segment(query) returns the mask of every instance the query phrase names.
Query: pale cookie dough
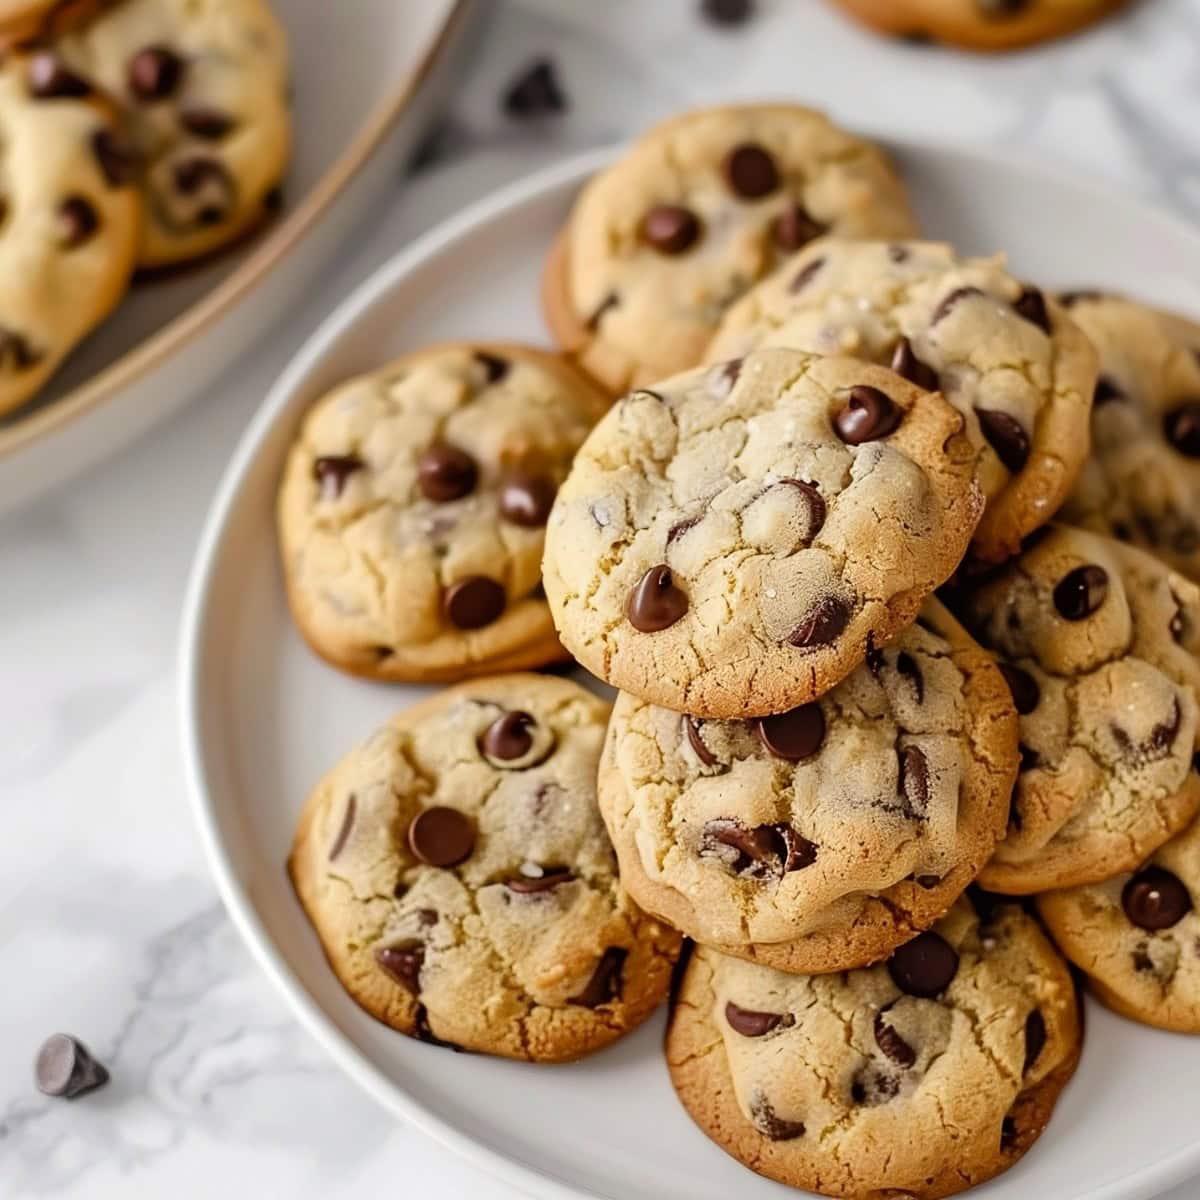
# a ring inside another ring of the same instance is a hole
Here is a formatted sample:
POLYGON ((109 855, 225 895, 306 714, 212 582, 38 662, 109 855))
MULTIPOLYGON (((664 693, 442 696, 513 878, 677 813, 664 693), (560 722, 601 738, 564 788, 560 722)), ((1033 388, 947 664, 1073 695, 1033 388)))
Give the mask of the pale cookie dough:
POLYGON ((817 353, 850 355, 888 364, 919 386, 939 389, 963 415, 988 505, 971 546, 975 556, 997 562, 1016 552, 1023 538, 1050 519, 1064 501, 1087 456, 1089 411, 1096 378, 1096 353, 1059 304, 1009 275, 1002 257, 962 259, 947 244, 926 242, 841 242, 826 240, 809 246, 741 300, 726 315, 704 361, 721 361, 761 346, 788 346, 817 353))
POLYGON ((907 237, 916 227, 902 184, 881 149, 832 125, 822 114, 793 105, 744 105, 692 111, 654 127, 583 190, 547 264, 543 282, 543 307, 551 333, 591 375, 614 393, 670 375, 697 363, 724 310, 784 257, 825 232, 844 237, 907 237))
POLYGON ((952 572, 964 553, 982 504, 961 416, 943 400, 882 368, 852 360, 771 348, 731 363, 691 371, 621 399, 588 437, 561 491, 548 527, 543 582, 559 632, 572 655, 596 675, 644 700, 699 717, 753 716, 788 710, 822 695, 914 619, 925 597, 952 572))
POLYGON ((780 716, 750 721, 705 721, 654 707, 625 694, 618 696, 600 767, 600 806, 620 859, 622 879, 636 902, 700 942, 787 972, 829 972, 873 963, 941 917, 986 862, 1003 831, 1018 764, 1017 719, 1005 681, 991 660, 936 601, 929 600, 917 621, 819 700, 780 716))
POLYGON ((573 1060, 611 1043, 643 1021, 666 996, 680 937, 636 908, 619 886, 616 862, 596 805, 595 777, 609 706, 570 680, 512 674, 452 688, 396 716, 320 781, 305 807, 289 863, 292 880, 336 974, 355 1001, 380 1020, 413 1037, 503 1056, 544 1062, 573 1060))
POLYGON ((1008 832, 979 878, 984 886, 1001 892, 1026 893, 1099 881, 1133 868, 1190 821, 1200 807, 1200 779, 1192 763, 1200 735, 1196 700, 1200 685, 1200 589, 1143 552, 1095 534, 1056 524, 1010 564, 960 598, 960 614, 984 644, 1000 655, 1020 718, 1022 768, 1014 794, 1008 832))
POLYGON ((311 646, 336 667, 374 678, 420 681, 454 680, 498 670, 537 666, 565 658, 540 588, 544 527, 557 489, 577 449, 608 401, 562 359, 516 345, 473 343, 429 347, 335 388, 309 412, 289 457, 278 501, 279 537, 289 600, 296 623, 311 646))
POLYGON ((744 1166, 785 1184, 851 1200, 934 1200, 982 1182, 1009 1168, 1038 1139, 1078 1062, 1082 1036, 1078 1003, 1070 973, 1032 918, 1014 904, 995 908, 982 920, 965 898, 935 927, 898 949, 886 963, 853 972, 810 976, 790 975, 697 947, 682 979, 668 1029, 665 1049, 673 1083, 687 1111, 706 1134, 744 1166))

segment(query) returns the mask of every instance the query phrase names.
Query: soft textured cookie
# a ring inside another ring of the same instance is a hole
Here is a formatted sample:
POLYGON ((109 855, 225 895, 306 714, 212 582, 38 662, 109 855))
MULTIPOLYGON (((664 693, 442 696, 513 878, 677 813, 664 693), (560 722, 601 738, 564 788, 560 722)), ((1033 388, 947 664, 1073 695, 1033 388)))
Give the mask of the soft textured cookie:
POLYGON ((725 308, 785 257, 824 232, 843 237, 911 237, 916 227, 902 183, 879 148, 832 125, 822 114, 793 105, 744 105, 690 112, 654 127, 583 190, 547 264, 543 281, 543 307, 551 333, 589 373, 613 392, 647 384, 696 364, 725 308))
POLYGON ((0 160, 3 164, 3 182, 0 186, 0 412, 11 410, 30 398, 55 371, 70 350, 109 313, 127 289, 138 244, 141 208, 136 189, 129 185, 129 156, 108 107, 99 97, 47 86, 36 57, 9 56, 0 69, 0 160))
POLYGON ((1000 656, 1020 718, 1021 766, 1006 835, 980 877, 984 886, 1001 892, 1026 893, 1098 881, 1133 868, 1192 819, 1200 805, 1200 780, 1192 761, 1200 736, 1196 695, 1200 689, 1200 589, 1144 552, 1089 532, 1053 525, 1018 558, 955 600, 969 628, 1000 656))
POLYGON ((1078 1003, 1068 968, 1030 917, 1014 904, 991 909, 983 920, 964 898, 933 930, 900 947, 885 963, 851 972, 816 976, 789 975, 698 947, 685 971, 668 1028, 666 1052, 673 1083, 688 1113, 711 1139, 750 1169, 792 1186, 855 1200, 931 1200, 963 1190, 1008 1169, 1038 1139, 1078 1061, 1082 1036, 1078 1003))
POLYGON ((704 358, 719 362, 763 345, 785 345, 818 353, 848 354, 888 364, 917 385, 939 389, 964 416, 987 506, 972 543, 974 555, 996 562, 1015 552, 1023 538, 1050 519, 1065 499, 1087 455, 1089 410, 1096 381, 1095 352, 1057 303, 1008 274, 1002 257, 965 260, 946 244, 922 242, 842 242, 826 240, 806 248, 729 310, 704 358))
POLYGON ((608 401, 558 356, 514 345, 466 344, 429 347, 337 387, 309 412, 289 457, 278 501, 279 534, 289 601, 297 624, 312 647, 335 666, 374 678, 423 681, 452 680, 498 670, 542 665, 565 657, 540 588, 544 527, 557 489, 577 449, 608 401))
POLYGON ((51 52, 60 71, 94 82, 122 106, 126 131, 139 160, 138 178, 147 212, 139 258, 141 267, 162 267, 208 254, 248 231, 272 211, 290 151, 291 133, 287 102, 288 56, 284 32, 264 0, 121 0, 81 28, 57 40, 51 52))
POLYGON ((844 9, 877 30, 902 37, 932 39, 975 50, 1004 50, 1040 42, 1073 32, 1099 19, 1121 6, 1124 0, 836 0, 844 9))
POLYGON ((548 529, 543 582, 564 645, 591 672, 644 700, 703 718, 749 716, 789 710, 829 690, 914 618, 925 597, 958 565, 982 507, 962 418, 944 399, 871 364, 772 348, 726 364, 692 370, 621 399, 589 436, 558 496, 548 529))
POLYGON ((1200 823, 1199 819, 1163 846, 1139 869, 1096 884, 1048 892, 1038 897, 1038 908, 1051 933, 1065 954, 1089 976, 1096 994, 1109 1007, 1139 1022, 1181 1032, 1200 1033, 1200 917, 1195 908, 1200 895, 1200 823))
POLYGON ((874 962, 942 916, 987 860, 1004 828, 1017 765, 1017 718, 1004 680, 991 659, 936 601, 929 600, 915 623, 822 698, 783 715, 750 721, 701 721, 620 694, 616 702, 600 770, 600 804, 621 864, 622 879, 636 902, 696 940, 781 970, 810 973, 842 970, 874 962))
POLYGON ((639 1024, 666 995, 680 940, 677 934, 639 911, 620 888, 616 862, 596 805, 595 778, 608 712, 607 704, 571 681, 536 675, 509 675, 458 686, 404 711, 355 750, 318 784, 304 811, 289 862, 293 882, 338 977, 356 1002, 379 1019, 408 1035, 508 1057, 545 1061, 571 1060, 607 1045, 639 1024))

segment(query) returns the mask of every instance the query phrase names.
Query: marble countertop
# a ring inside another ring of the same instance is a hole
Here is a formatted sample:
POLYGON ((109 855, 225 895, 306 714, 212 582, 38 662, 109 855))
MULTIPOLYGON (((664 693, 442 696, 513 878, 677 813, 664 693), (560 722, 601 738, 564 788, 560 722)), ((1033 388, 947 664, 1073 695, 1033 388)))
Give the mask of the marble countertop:
MULTIPOLYGON (((779 95, 814 103, 863 128, 1022 147, 1200 220, 1200 140, 1196 139, 1200 0, 1142 0, 1122 18, 1068 43, 995 60, 876 40, 849 26, 818 0, 760 0, 757 19, 740 30, 717 30, 697 19, 694 0, 509 0, 499 10, 418 175, 402 184, 341 265, 273 337, 173 422, 77 483, 0 523, 0 793, 6 822, 0 864, 0 1195, 88 1200, 211 1197, 220 1188, 307 1200, 352 1193, 509 1200, 517 1194, 461 1163, 419 1133, 396 1123, 336 1072, 251 962, 216 898, 190 824, 177 748, 174 662, 182 590, 201 522, 231 448, 274 375, 322 313, 381 258, 455 207, 567 152, 627 136, 657 117, 697 102, 779 95), (58 1028, 79 1034, 113 1070, 111 1085, 75 1105, 44 1100, 32 1087, 31 1059, 42 1038, 58 1028), (540 54, 552 58, 570 103, 567 113, 534 122, 505 117, 496 100, 513 77, 540 54)), ((1169 1200, 1200 1196, 1200 1186, 1183 1186, 1169 1200)))

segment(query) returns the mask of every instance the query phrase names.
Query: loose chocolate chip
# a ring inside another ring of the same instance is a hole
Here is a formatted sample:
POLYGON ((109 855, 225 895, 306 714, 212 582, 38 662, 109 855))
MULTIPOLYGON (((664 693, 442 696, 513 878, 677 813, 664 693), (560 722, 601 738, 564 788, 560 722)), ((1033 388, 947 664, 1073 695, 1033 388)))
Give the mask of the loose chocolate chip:
POLYGON ((1027 715, 1035 710, 1040 700, 1040 688, 1034 677, 1024 670, 1010 663, 997 663, 998 667, 1010 690, 1016 710, 1019 715, 1027 715))
POLYGON ((587 318, 585 322, 586 329, 590 332, 595 332, 599 329, 602 318, 608 311, 620 305, 617 294, 610 291, 587 318))
POLYGON ((39 1049, 35 1063, 35 1080, 40 1091, 47 1095, 72 1099, 101 1086, 110 1080, 108 1070, 93 1057, 85 1045, 71 1035, 57 1033, 48 1038, 39 1049))
POLYGON ((1122 890, 1122 906, 1126 915, 1133 924, 1147 931, 1159 931, 1173 926, 1194 908, 1192 899, 1185 884, 1173 873, 1161 867, 1149 866, 1132 876, 1122 890))
POLYGON ((348 798, 341 826, 330 848, 328 856, 329 861, 335 860, 343 849, 353 828, 356 812, 356 796, 352 793, 348 798))
POLYGON ((958 954, 940 935, 932 931, 926 931, 899 947, 888 960, 887 967, 893 982, 906 994, 921 998, 934 998, 946 989, 953 980, 958 968, 958 954))
POLYGON ((924 696, 924 681, 922 673, 917 663, 907 651, 902 651, 897 655, 896 664, 897 673, 910 680, 913 686, 918 704, 923 704, 924 696))
POLYGON ((891 362, 891 369, 905 379, 928 391, 936 391, 939 387, 939 378, 936 371, 917 357, 908 338, 901 338, 896 347, 891 362))
POLYGON ((812 702, 783 713, 758 719, 756 725, 758 736, 768 751, 777 757, 790 762, 799 762, 817 753, 824 739, 826 726, 823 712, 820 703, 812 702))
POLYGON ((754 1126, 762 1135, 773 1141, 785 1141, 794 1140, 804 1135, 805 1127, 804 1122, 781 1119, 775 1112, 768 1100, 760 1093, 756 1093, 749 1105, 751 1119, 754 1126))
POLYGON ((504 478, 500 487, 498 504, 500 513, 505 520, 522 527, 535 528, 544 526, 552 509, 557 490, 553 480, 543 475, 534 475, 521 472, 512 472, 504 478))
POLYGON ((475 842, 475 829, 472 820, 458 809, 445 806, 434 806, 420 811, 409 825, 407 836, 408 844, 414 856, 427 865, 444 868, 454 866, 466 859, 472 852, 475 842))
POLYGON ((406 947, 381 947, 376 950, 374 956, 378 964, 393 978, 415 996, 420 995, 420 982, 419 978, 424 959, 424 947, 419 944, 406 947))
POLYGON ((916 1060, 916 1051, 884 1020, 884 1012, 882 1011, 875 1015, 873 1030, 876 1043, 883 1054, 893 1062, 902 1067, 911 1067, 916 1060))
POLYGON ((955 289, 946 295, 934 311, 931 320, 931 325, 935 325, 945 318, 962 300, 977 296, 981 296, 985 294, 979 287, 967 286, 955 289))
POLYGON ((629 952, 625 948, 609 947, 602 954, 588 982, 578 995, 568 998, 568 1004, 593 1009, 620 997, 622 984, 622 969, 629 952))
POLYGON ((886 393, 875 387, 866 385, 856 385, 850 389, 846 405, 835 417, 833 423, 836 432, 843 442, 850 445, 856 445, 886 437, 898 427, 903 417, 903 412, 886 393))
POLYGON ((833 642, 845 629, 851 615, 849 607, 845 601, 837 597, 827 597, 817 602, 785 640, 796 648, 816 648, 833 642))
POLYGON ((898 787, 901 795, 905 797, 909 811, 915 816, 920 817, 924 816, 927 810, 929 795, 928 764, 925 755, 917 746, 906 746, 899 753, 898 787))
POLYGON ((463 450, 447 443, 440 443, 429 447, 420 457, 417 464, 418 483, 421 491, 428 499, 441 503, 459 499, 469 494, 475 489, 478 476, 477 464, 472 456, 463 450))
POLYGON ((704 766, 714 766, 718 761, 703 741, 698 724, 694 718, 687 716, 683 716, 682 721, 686 736, 693 751, 704 766))
POLYGON ((1014 310, 1024 319, 1035 325, 1049 336, 1051 332, 1049 316, 1044 297, 1039 289, 1032 287, 1026 287, 1013 305, 1014 310))
MULTIPOLYGON (((728 1001, 725 1008, 725 1018, 730 1027, 740 1035, 749 1038, 756 1038, 764 1036, 782 1024, 785 1018, 783 1014, 750 1010, 728 1001)), ((788 1019, 787 1024, 792 1024, 792 1020, 788 1019)))
POLYGON ((808 285, 825 264, 826 259, 822 256, 809 261, 795 276, 790 283, 788 291, 794 294, 798 292, 808 285))
POLYGON ((626 606, 626 615, 631 624, 640 632, 656 632, 668 628, 682 618, 688 610, 688 598, 685 592, 676 585, 670 568, 661 564, 647 571, 629 595, 626 606))
POLYGON ((1010 473, 1017 474, 1023 469, 1028 459, 1030 448, 1029 436, 1019 422, 1009 414, 998 410, 976 409, 976 415, 985 438, 1010 473))
POLYGON ((864 661, 872 674, 878 677, 886 664, 886 658, 882 651, 877 648, 875 644, 873 631, 868 631, 864 656, 864 661))
POLYGON ((536 725, 536 720, 528 713, 520 710, 506 712, 490 724, 481 737, 479 747, 482 753, 492 758, 506 761, 519 759, 528 754, 533 744, 533 738, 529 728, 536 725))
POLYGON ((796 203, 789 206, 773 223, 772 230, 774 241, 782 249, 789 252, 795 251, 827 232, 827 227, 816 221, 801 204, 796 203))
POLYGON ((91 143, 94 156, 107 183, 112 187, 119 187, 129 183, 133 178, 137 168, 137 159, 131 148, 120 135, 110 129, 100 128, 93 133, 91 143))
POLYGON ((504 379, 510 371, 511 363, 505 358, 483 351, 476 351, 473 355, 474 360, 483 367, 487 384, 494 384, 504 379))
POLYGON ((89 82, 69 69, 55 53, 45 50, 33 54, 28 60, 26 70, 26 82, 32 96, 42 99, 85 96, 93 90, 89 82))
POLYGON ((74 195, 68 197, 60 204, 57 219, 59 244, 65 249, 75 248, 89 240, 98 228, 99 221, 95 209, 89 201, 82 196, 74 195))
POLYGON ((652 207, 644 215, 639 227, 639 236, 643 242, 661 254, 672 256, 684 253, 698 240, 701 230, 700 221, 696 214, 686 207, 665 204, 652 207))
POLYGON ((178 87, 182 79, 184 68, 184 60, 166 45, 150 45, 136 52, 129 60, 127 68, 127 82, 130 93, 138 100, 144 102, 161 100, 171 95, 178 87))
POLYGON ((1046 1042, 1047 1034, 1045 1020, 1041 1010, 1035 1008, 1029 1014, 1025 1023, 1025 1047, 1023 1067, 1023 1072, 1027 1072, 1037 1059, 1046 1042))
POLYGON ((1099 565, 1089 564, 1073 569, 1054 586, 1053 598, 1056 609, 1063 618, 1070 621, 1078 621, 1086 618, 1096 612, 1106 600, 1108 581, 1107 572, 1099 565))
POLYGON ((316 457, 313 464, 313 477, 317 482, 323 499, 334 499, 341 495, 349 476, 362 469, 365 465, 362 459, 355 455, 329 455, 316 457))
POLYGON ((827 513, 826 503, 816 485, 807 481, 791 478, 786 478, 778 481, 779 486, 786 486, 796 489, 800 494, 808 510, 808 531, 807 536, 810 542, 824 525, 827 513))
POLYGON ((42 356, 32 348, 24 335, 0 326, 0 368, 15 372, 26 370, 38 363, 42 356))
POLYGON ((535 877, 520 875, 506 881, 506 888, 515 893, 525 895, 542 893, 553 889, 562 884, 572 881, 576 877, 568 868, 552 868, 544 871, 541 876, 535 877))
POLYGON ((465 630, 481 628, 495 621, 504 610, 506 603, 505 589, 501 584, 485 576, 470 576, 449 586, 443 593, 442 604, 444 615, 455 627, 465 630))
POLYGON ((1163 420, 1164 433, 1169 442, 1182 454, 1190 458, 1200 457, 1200 401, 1189 401, 1173 409, 1165 414, 1163 420))
POLYGON ((746 22, 754 13, 754 0, 701 0, 700 7, 701 14, 713 23, 724 26, 733 26, 746 22))
POLYGON ((1105 404, 1115 401, 1123 401, 1127 399, 1126 394, 1109 378, 1105 376, 1100 376, 1095 387, 1093 401, 1095 407, 1099 407, 1105 404))
POLYGON ((179 123, 185 131, 202 140, 211 141, 221 140, 231 132, 235 124, 234 118, 221 110, 209 107, 191 106, 181 110, 178 115, 179 123))
POLYGON ((226 219, 234 204, 235 184, 232 177, 224 165, 215 159, 198 155, 176 162, 172 170, 172 178, 176 189, 181 195, 192 197, 204 192, 208 194, 196 211, 192 219, 197 226, 204 227, 215 225, 226 219))
POLYGON ((735 146, 728 154, 724 162, 724 171, 728 184, 735 194, 747 199, 758 199, 776 190, 780 183, 779 173, 774 159, 768 151, 756 143, 745 143, 735 146))
POLYGON ((508 115, 521 119, 541 117, 562 112, 567 106, 567 101, 558 80, 554 65, 550 60, 542 58, 535 61, 521 74, 513 82, 505 92, 503 98, 503 108, 508 115))

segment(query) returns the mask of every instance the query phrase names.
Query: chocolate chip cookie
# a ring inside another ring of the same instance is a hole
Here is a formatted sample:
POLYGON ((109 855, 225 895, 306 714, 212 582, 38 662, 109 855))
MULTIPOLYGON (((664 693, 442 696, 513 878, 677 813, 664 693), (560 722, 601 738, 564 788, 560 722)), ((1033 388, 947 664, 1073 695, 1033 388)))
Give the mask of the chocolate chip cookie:
POLYGON ((621 694, 614 709, 600 771, 600 805, 621 862, 622 880, 637 903, 701 942, 781 970, 806 973, 844 970, 876 961, 941 917, 977 873, 1002 835, 1018 761, 1017 717, 1004 680, 991 659, 936 601, 930 600, 915 623, 824 696, 787 713, 751 721, 699 721, 621 694))
POLYGON ((333 389, 309 414, 288 459, 278 503, 279 534, 290 606, 301 632, 318 653, 342 669, 373 678, 420 681, 453 680, 492 671, 542 665, 565 657, 539 586, 544 529, 555 494, 577 448, 608 404, 605 398, 558 356, 514 345, 472 344, 426 348, 333 389))
POLYGON ((596 805, 595 777, 609 706, 571 681, 544 676, 510 675, 459 685, 401 713, 342 761, 315 789, 304 811, 289 864, 293 882, 338 977, 355 1001, 374 1016, 411 1037, 509 1057, 548 1062, 574 1059, 609 1044, 642 1022, 666 995, 680 940, 677 934, 639 911, 619 887, 616 862, 596 805))
POLYGON ((923 242, 842 242, 827 240, 809 246, 727 312, 705 359, 718 362, 763 345, 784 345, 819 353, 849 354, 887 364, 923 389, 939 389, 963 415, 988 505, 971 546, 974 555, 995 562, 1015 553, 1024 537, 1048 520, 1064 502, 1086 458, 1090 404, 1097 377, 1095 354, 1084 335, 1054 300, 1008 274, 1002 257, 963 259, 947 244, 923 242))
POLYGON ((854 1200, 933 1200, 973 1186, 1006 1170, 1037 1141, 1078 1062, 1082 1037, 1078 1003, 1069 971, 1031 917, 1014 904, 990 908, 984 920, 964 898, 938 925, 897 949, 885 963, 846 973, 809 976, 785 974, 701 947, 694 951, 678 992, 666 1039, 668 1066, 681 1101, 701 1129, 728 1153, 756 1172, 789 1185, 854 1200))
POLYGON ((272 211, 290 150, 291 132, 287 101, 288 57, 284 32, 264 0, 121 0, 81 28, 56 41, 51 51, 64 69, 104 90, 122 106, 126 132, 139 160, 138 180, 145 197, 146 218, 139 255, 140 267, 162 267, 206 255, 251 229, 272 211))
POLYGON ((1192 761, 1200 736, 1196 699, 1200 685, 1200 588, 1140 550, 1090 532, 1052 525, 1022 555, 957 599, 966 624, 999 655, 1020 717, 1021 767, 1006 834, 979 878, 986 887, 1002 892, 1027 893, 1094 882, 1131 870, 1188 823, 1200 807, 1200 778, 1192 761))
POLYGON ((618 162, 591 181, 582 192, 546 266, 543 283, 543 308, 552 336, 612 393, 647 384, 696 364, 724 310, 780 260, 823 232, 843 237, 910 237, 916 227, 901 181, 879 148, 834 126, 822 114, 791 105, 743 105, 690 112, 650 129, 618 162))
POLYGON ((942 398, 876 365, 770 348, 720 365, 692 370, 620 399, 583 445, 557 500, 547 532, 543 583, 564 645, 591 672, 641 699, 698 717, 740 717, 781 713, 813 700, 838 683, 914 618, 925 597, 958 565, 982 506, 962 417, 942 398))
POLYGON ((1044 893, 1038 899, 1038 908, 1051 933, 1066 955, 1090 977, 1091 985, 1104 1004, 1136 1021, 1180 1032, 1200 1033, 1200 917, 1195 910, 1200 894, 1200 823, 1199 819, 1163 846, 1135 871, 1095 884, 1044 893))
POLYGON ((128 155, 108 104, 69 78, 45 74, 40 57, 11 55, 0 68, 0 160, 4 165, 0 196, 0 413, 14 409, 30 398, 54 372, 71 349, 109 313, 128 288, 138 242, 142 209, 136 189, 129 186, 128 155))

